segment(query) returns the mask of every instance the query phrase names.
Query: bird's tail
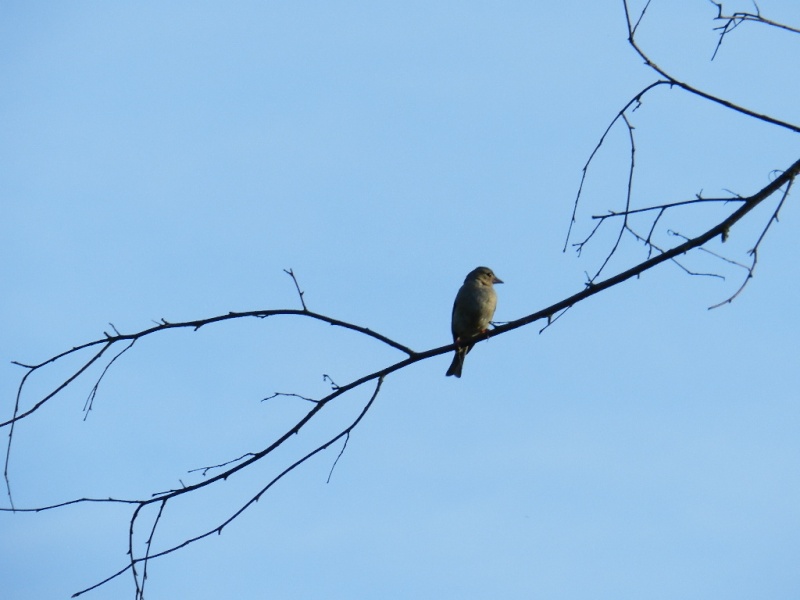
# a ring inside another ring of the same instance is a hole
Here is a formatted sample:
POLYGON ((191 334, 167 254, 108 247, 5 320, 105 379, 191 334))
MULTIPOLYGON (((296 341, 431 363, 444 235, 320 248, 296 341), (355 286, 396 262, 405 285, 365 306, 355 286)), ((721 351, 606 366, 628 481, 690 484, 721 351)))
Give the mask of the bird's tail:
POLYGON ((459 348, 455 353, 452 363, 447 371, 446 376, 454 376, 460 378, 462 373, 463 363, 466 353, 463 348, 459 348))

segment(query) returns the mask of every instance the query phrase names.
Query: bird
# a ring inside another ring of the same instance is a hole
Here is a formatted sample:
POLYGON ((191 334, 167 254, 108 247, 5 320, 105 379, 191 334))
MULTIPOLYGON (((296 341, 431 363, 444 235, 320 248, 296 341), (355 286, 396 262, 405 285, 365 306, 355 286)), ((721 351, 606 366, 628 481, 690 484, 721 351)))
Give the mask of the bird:
MULTIPOLYGON (((482 266, 474 269, 466 277, 455 298, 452 314, 451 327, 454 342, 460 342, 486 331, 493 317, 496 308, 497 296, 493 284, 504 283, 487 267, 482 266)), ((464 358, 471 348, 473 344, 468 344, 457 347, 452 363, 447 371, 446 376, 461 377, 464 358)))

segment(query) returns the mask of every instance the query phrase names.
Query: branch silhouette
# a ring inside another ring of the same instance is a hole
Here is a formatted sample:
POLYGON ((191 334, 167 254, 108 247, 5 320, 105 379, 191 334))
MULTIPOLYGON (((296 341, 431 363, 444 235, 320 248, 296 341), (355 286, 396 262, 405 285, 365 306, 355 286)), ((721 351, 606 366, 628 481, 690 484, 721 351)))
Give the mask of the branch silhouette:
MULTIPOLYGON (((300 300, 300 309, 273 309, 236 312, 187 321, 159 320, 151 327, 131 333, 121 333, 114 325, 101 337, 64 351, 38 363, 13 363, 25 370, 18 385, 12 416, 0 424, 8 430, 4 474, 9 507, 0 511, 37 512, 90 503, 115 503, 132 507, 128 523, 128 561, 120 569, 96 583, 73 594, 76 598, 130 572, 133 576, 136 599, 143 598, 149 563, 222 531, 282 479, 315 456, 341 442, 341 446, 331 469, 332 473, 347 446, 350 436, 376 402, 385 382, 393 373, 456 349, 456 342, 420 351, 367 327, 309 310, 294 270, 286 269, 300 300), (294 398, 309 409, 263 448, 189 472, 202 474, 200 480, 141 498, 79 498, 39 507, 16 507, 13 501, 10 466, 16 424, 37 414, 94 367, 102 367, 88 394, 84 408, 85 416, 90 412, 102 382, 112 366, 133 350, 139 340, 178 330, 195 330, 251 318, 264 319, 278 317, 312 319, 365 336, 402 354, 399 360, 340 385, 329 379, 332 391, 321 398, 311 398, 290 392, 275 392, 264 401, 279 396, 294 398), (221 485, 255 464, 271 459, 288 440, 300 434, 340 397, 361 388, 371 391, 352 420, 286 466, 278 466, 279 472, 219 524, 163 549, 156 549, 155 540, 167 506, 176 499, 211 486, 221 485), (62 380, 27 406, 22 403, 32 379, 53 366, 83 353, 91 354, 62 380), (136 539, 144 527, 144 552, 136 553, 136 539), (148 528, 143 523, 146 508, 157 512, 148 528)), ((646 14, 649 2, 634 20, 627 0, 623 0, 630 46, 659 77, 641 90, 620 109, 603 132, 583 168, 564 247, 569 245, 589 169, 611 130, 618 124, 626 128, 629 150, 627 186, 619 198, 624 209, 592 217, 597 223, 585 239, 572 244, 580 254, 604 223, 618 223, 613 244, 599 267, 577 293, 469 339, 474 344, 544 320, 548 326, 572 307, 608 289, 640 275, 668 261, 674 262, 692 275, 714 275, 692 272, 676 259, 698 248, 747 269, 747 275, 741 286, 717 307, 735 300, 753 276, 760 245, 784 205, 800 170, 800 158, 784 168, 765 186, 750 195, 682 200, 635 208, 633 202, 633 177, 636 166, 636 137, 631 115, 654 88, 677 88, 750 118, 800 134, 799 126, 739 106, 679 80, 656 65, 639 46, 635 34, 646 14), (681 241, 668 249, 657 245, 651 239, 665 212, 709 203, 731 206, 729 214, 694 238, 675 234, 681 241), (716 238, 726 242, 733 228, 757 207, 776 194, 780 196, 772 215, 752 248, 750 266, 725 259, 704 246, 716 238), (634 266, 602 279, 626 232, 648 248, 647 258, 634 266), (630 215, 649 214, 654 217, 647 235, 637 233, 629 223, 630 215)), ((730 19, 720 38, 739 23, 754 19, 737 13, 732 17, 722 17, 722 4, 713 3, 719 7, 719 18, 730 19)))
POLYGON ((720 32, 718 41, 712 57, 712 61, 716 57, 726 36, 739 26, 746 22, 758 23, 791 33, 796 33, 800 34, 800 29, 776 21, 762 16, 758 5, 754 2, 755 13, 744 11, 737 11, 727 15, 724 12, 723 3, 710 0, 708 1, 717 8, 717 13, 716 20, 724 21, 724 23, 715 29, 720 32))
MULTIPOLYGON (((652 237, 659 222, 666 212, 681 207, 689 207, 711 203, 741 203, 745 215, 752 209, 747 199, 737 195, 721 198, 705 198, 698 194, 696 198, 638 208, 632 208, 633 182, 636 148, 635 128, 630 119, 630 115, 643 106, 644 99, 654 90, 666 86, 670 89, 676 88, 739 114, 800 134, 800 126, 755 111, 704 91, 679 79, 657 65, 642 48, 636 37, 637 29, 644 19, 652 0, 647 1, 639 14, 634 18, 628 0, 623 0, 629 44, 634 51, 659 78, 643 88, 628 101, 616 114, 603 132, 583 167, 563 250, 567 250, 573 235, 573 229, 591 165, 597 157, 610 132, 621 123, 627 134, 630 152, 627 186, 623 210, 609 210, 608 214, 591 216, 597 222, 585 238, 572 244, 579 256, 604 224, 613 220, 620 220, 614 240, 599 269, 591 276, 587 276, 587 285, 594 285, 618 250, 623 235, 627 232, 648 248, 648 256, 654 252, 663 253, 662 249, 652 243, 652 237), (628 216, 656 211, 647 236, 638 235, 629 224, 628 216)), ((758 249, 772 223, 777 221, 779 212, 794 181, 792 176, 787 179, 776 179, 787 185, 784 195, 750 252, 752 259, 747 275, 741 286, 731 297, 709 308, 715 308, 727 303, 740 294, 752 277, 757 261, 758 249)), ((752 20, 775 26, 780 24, 761 17, 760 13, 756 16, 745 13, 736 13, 739 20, 752 20)), ((669 258, 689 274, 697 274, 674 260, 677 255, 673 255, 669 258)), ((728 230, 723 227, 720 233, 723 242, 727 240, 728 230)), ((730 18, 722 15, 721 4, 711 2, 719 7, 719 18, 730 18)), ((795 28, 783 25, 781 28, 796 32, 795 28)), ((796 162, 783 173, 792 172, 796 162)), ((729 263, 734 261, 720 257, 729 263)), ((754 194, 750 199, 756 198, 759 194, 754 194)))
MULTIPOLYGON (((325 397, 314 401, 312 408, 288 430, 266 447, 229 464, 220 465, 223 470, 215 475, 190 485, 160 493, 145 499, 83 498, 48 506, 24 509, 18 508, 1 510, 36 511, 48 510, 79 503, 100 502, 124 503, 136 505, 129 523, 130 547, 130 563, 119 571, 95 585, 76 593, 80 595, 130 570, 134 573, 139 598, 143 592, 144 579, 136 576, 136 565, 164 556, 221 531, 283 477, 315 455, 348 436, 359 423, 377 398, 383 382, 389 375, 413 364, 453 351, 457 345, 453 343, 416 353, 403 345, 364 327, 308 311, 287 309, 242 312, 183 322, 167 322, 136 333, 109 336, 81 345, 36 365, 30 365, 17 395, 18 400, 29 375, 65 356, 89 347, 102 346, 103 350, 91 358, 66 380, 71 383, 114 344, 129 342, 123 351, 130 349, 130 343, 144 337, 181 328, 198 329, 206 325, 244 318, 280 315, 304 316, 340 326, 371 337, 409 355, 404 359, 338 387, 325 397), (287 467, 229 518, 218 526, 168 549, 150 554, 150 547, 160 515, 154 523, 147 542, 147 554, 137 557, 133 551, 133 535, 142 509, 152 504, 159 505, 159 515, 170 500, 214 484, 223 482, 238 472, 265 458, 296 434, 331 402, 344 394, 373 381, 377 383, 374 391, 355 421, 328 440, 287 467)), ((757 206, 783 188, 784 200, 793 181, 800 173, 799 159, 766 186, 752 195, 741 199, 742 204, 725 219, 705 232, 607 279, 589 284, 581 291, 537 311, 499 326, 472 339, 476 342, 502 335, 540 320, 547 319, 597 294, 703 245, 717 237, 728 237, 731 228, 757 206)), ((35 411, 27 410, 2 423, 0 427, 12 426, 17 421, 31 416, 35 411)), ((66 386, 62 384, 35 405, 37 410, 66 386)), ((117 360, 121 353, 110 360, 117 360)))

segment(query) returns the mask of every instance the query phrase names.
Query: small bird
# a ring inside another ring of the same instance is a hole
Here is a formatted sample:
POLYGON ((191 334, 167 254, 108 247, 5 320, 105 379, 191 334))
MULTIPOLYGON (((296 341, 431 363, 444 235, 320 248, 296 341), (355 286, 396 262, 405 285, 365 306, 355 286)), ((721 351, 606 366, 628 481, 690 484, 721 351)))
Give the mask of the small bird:
MULTIPOLYGON (((493 317, 497 301, 497 296, 493 285, 497 283, 504 283, 488 267, 478 267, 468 274, 455 299, 452 314, 451 328, 454 342, 460 342, 486 331, 493 317)), ((472 344, 457 347, 452 363, 445 376, 461 377, 464 358, 471 348, 472 344)))

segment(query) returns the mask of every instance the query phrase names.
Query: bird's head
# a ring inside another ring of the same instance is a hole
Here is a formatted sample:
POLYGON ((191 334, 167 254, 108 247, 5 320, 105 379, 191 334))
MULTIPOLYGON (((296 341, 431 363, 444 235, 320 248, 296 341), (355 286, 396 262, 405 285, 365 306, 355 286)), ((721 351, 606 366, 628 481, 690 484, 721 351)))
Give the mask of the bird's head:
POLYGON ((476 268, 467 275, 465 282, 473 281, 482 285, 492 286, 493 284, 500 283, 504 282, 496 276, 490 268, 482 266, 476 268))

